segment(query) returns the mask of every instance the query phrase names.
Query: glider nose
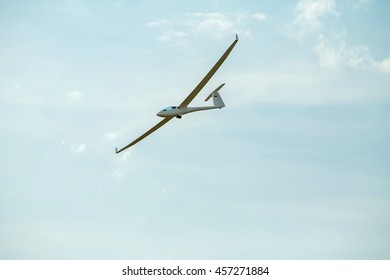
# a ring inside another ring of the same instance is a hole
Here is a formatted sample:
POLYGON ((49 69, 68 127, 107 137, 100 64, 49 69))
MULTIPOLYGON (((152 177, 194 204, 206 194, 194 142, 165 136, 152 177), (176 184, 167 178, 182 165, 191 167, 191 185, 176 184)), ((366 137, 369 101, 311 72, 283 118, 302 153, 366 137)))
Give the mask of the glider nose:
POLYGON ((161 111, 156 114, 156 115, 160 117, 164 117, 162 111, 161 111))

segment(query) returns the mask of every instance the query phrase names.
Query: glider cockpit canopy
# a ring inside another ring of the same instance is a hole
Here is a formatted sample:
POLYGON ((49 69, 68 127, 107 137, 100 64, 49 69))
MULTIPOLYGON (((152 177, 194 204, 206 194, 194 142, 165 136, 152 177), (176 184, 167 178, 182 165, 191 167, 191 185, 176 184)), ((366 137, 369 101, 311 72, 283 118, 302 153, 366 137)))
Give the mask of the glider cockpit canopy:
POLYGON ((167 107, 161 110, 165 112, 165 111, 169 111, 172 110, 179 108, 176 106, 171 106, 167 107))

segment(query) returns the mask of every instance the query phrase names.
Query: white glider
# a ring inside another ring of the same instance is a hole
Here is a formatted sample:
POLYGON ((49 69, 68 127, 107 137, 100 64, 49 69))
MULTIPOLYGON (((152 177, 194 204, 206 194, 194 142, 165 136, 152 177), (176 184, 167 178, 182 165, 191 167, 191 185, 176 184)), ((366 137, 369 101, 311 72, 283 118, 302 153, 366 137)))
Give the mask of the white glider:
POLYGON ((189 103, 191 102, 207 83, 216 72, 228 56, 238 41, 238 37, 236 34, 236 39, 229 47, 217 62, 207 74, 195 88, 184 100, 179 106, 173 106, 167 107, 157 113, 157 116, 165 118, 142 135, 126 146, 119 150, 116 147, 116 153, 119 153, 132 146, 148 136, 155 131, 161 127, 173 118, 176 117, 180 119, 182 115, 198 111, 216 109, 226 107, 218 91, 226 84, 221 85, 208 95, 208 97, 204 100, 207 101, 213 96, 213 106, 192 107, 188 107, 189 103))

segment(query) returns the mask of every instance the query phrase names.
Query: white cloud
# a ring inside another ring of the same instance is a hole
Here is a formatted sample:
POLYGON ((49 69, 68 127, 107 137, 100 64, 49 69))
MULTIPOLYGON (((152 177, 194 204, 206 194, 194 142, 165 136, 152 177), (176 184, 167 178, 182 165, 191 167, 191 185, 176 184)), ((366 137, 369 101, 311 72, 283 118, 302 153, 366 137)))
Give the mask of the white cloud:
POLYGON ((253 19, 254 18, 261 21, 265 21, 267 19, 267 15, 263 13, 257 13, 253 15, 253 19))
POLYGON ((387 73, 389 73, 390 75, 390 57, 387 58, 380 62, 376 64, 377 68, 381 71, 387 73))
POLYGON ((113 178, 119 183, 123 182, 123 181, 125 177, 126 169, 125 169, 122 167, 117 167, 119 168, 114 169, 111 175, 112 179, 113 178))
POLYGON ((190 22, 190 25, 195 35, 200 36, 208 36, 216 38, 220 38, 227 34, 234 33, 235 26, 232 21, 228 19, 225 15, 217 13, 194 13, 189 15, 193 18, 190 22))
POLYGON ((75 90, 68 92, 68 97, 70 101, 75 102, 82 102, 84 99, 84 94, 82 92, 75 90))
POLYGON ((131 150, 127 150, 127 151, 120 153, 122 154, 117 155, 117 166, 112 172, 111 177, 115 179, 117 183, 121 183, 125 180, 126 176, 127 173, 133 169, 132 163, 128 161, 128 160, 131 155, 131 150))
MULTIPOLYGON (((336 28, 329 28, 329 20, 324 24, 325 17, 329 15, 340 16, 336 8, 336 0, 299 0, 295 8, 296 15, 293 24, 289 26, 291 33, 295 39, 301 40, 310 35, 316 42, 313 48, 318 56, 320 67, 333 69, 346 68, 365 70, 374 70, 389 73, 389 62, 386 58, 382 61, 378 61, 372 56, 368 47, 364 44, 350 44, 347 40, 347 31, 343 30, 341 31, 336 28)), ((354 2, 355 5, 362 6, 370 2, 370 0, 359 0, 354 2)))
POLYGON ((121 162, 127 162, 128 158, 131 156, 132 152, 132 151, 133 150, 129 149, 124 152, 122 152, 118 160, 121 162))
POLYGON ((245 14, 239 13, 232 14, 210 13, 191 13, 186 15, 191 18, 188 20, 187 25, 191 27, 192 33, 196 36, 203 36, 215 38, 220 38, 227 35, 237 33, 246 36, 250 34, 249 29, 245 28, 244 24, 247 17, 245 14))
POLYGON ((181 46, 186 45, 187 42, 186 41, 187 33, 180 31, 179 31, 172 29, 168 29, 164 34, 159 37, 159 41, 164 43, 168 43, 174 46, 181 46))
POLYGON ((109 132, 104 135, 104 138, 109 141, 113 141, 120 137, 122 134, 122 132, 120 131, 116 132, 109 132))
POLYGON ((295 9, 296 16, 294 20, 293 27, 293 33, 300 38, 304 37, 307 34, 319 30, 322 25, 320 20, 327 15, 339 15, 336 9, 336 4, 335 0, 300 0, 297 5, 295 9))
POLYGON ((367 70, 373 70, 390 73, 390 58, 385 59, 382 61, 378 61, 373 58, 368 47, 362 44, 360 45, 354 45, 348 44, 346 40, 342 38, 344 35, 339 35, 334 38, 329 39, 324 34, 320 34, 317 45, 314 48, 319 58, 319 65, 324 68, 332 68, 334 69, 346 67, 354 69, 367 70))
POLYGON ((83 143, 78 145, 72 146, 71 151, 80 154, 78 153, 83 153, 85 151, 86 145, 87 144, 83 143))
POLYGON ((69 141, 65 139, 63 139, 60 143, 58 147, 58 149, 55 153, 58 157, 65 160, 66 159, 71 159, 85 152, 87 146, 85 143, 77 144, 71 141, 69 141))
POLYGON ((187 45, 189 36, 196 36, 209 37, 217 39, 233 34, 238 34, 241 36, 250 36, 251 32, 247 25, 249 20, 263 21, 267 19, 267 16, 263 13, 256 13, 252 15, 249 15, 245 13, 207 13, 198 12, 194 13, 186 13, 180 22, 170 21, 163 19, 147 23, 146 26, 151 27, 158 27, 169 26, 169 29, 165 30, 162 35, 159 36, 158 40, 163 43, 167 43, 176 46, 182 46, 187 45))
POLYGON ((171 23, 170 21, 163 19, 155 21, 154 21, 147 24, 146 25, 146 26, 151 27, 159 27, 167 25, 170 25, 171 23))
POLYGON ((321 34, 318 41, 317 45, 315 46, 315 50, 318 55, 319 59, 319 63, 321 67, 328 68, 336 68, 340 67, 343 55, 343 53, 345 49, 345 42, 341 43, 338 47, 331 46, 333 45, 327 40, 323 34, 321 34))

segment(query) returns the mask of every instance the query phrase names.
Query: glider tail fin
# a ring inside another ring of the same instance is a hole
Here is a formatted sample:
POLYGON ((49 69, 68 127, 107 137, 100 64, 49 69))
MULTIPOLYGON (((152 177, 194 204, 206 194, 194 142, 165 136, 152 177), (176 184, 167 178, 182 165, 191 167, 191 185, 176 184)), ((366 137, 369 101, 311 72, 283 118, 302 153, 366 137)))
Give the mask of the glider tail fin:
POLYGON ((225 107, 225 105, 219 93, 220 92, 214 92, 213 95, 213 102, 215 107, 221 108, 225 107))
POLYGON ((212 96, 213 98, 213 102, 215 107, 221 108, 225 107, 225 105, 218 91, 219 90, 226 84, 222 84, 212 92, 211 92, 205 100, 206 101, 208 101, 212 96))

